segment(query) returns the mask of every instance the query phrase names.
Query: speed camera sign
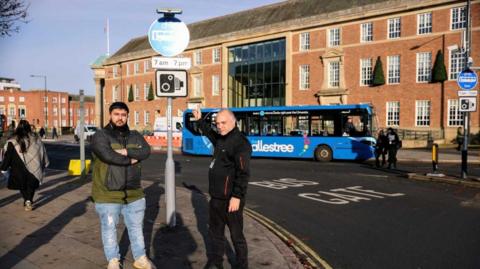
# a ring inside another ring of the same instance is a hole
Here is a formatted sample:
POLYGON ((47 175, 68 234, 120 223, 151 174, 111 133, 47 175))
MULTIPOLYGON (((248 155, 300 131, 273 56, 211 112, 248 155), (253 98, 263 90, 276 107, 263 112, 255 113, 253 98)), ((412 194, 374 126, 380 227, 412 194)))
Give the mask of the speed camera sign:
POLYGON ((477 110, 476 97, 463 97, 459 99, 460 102, 460 106, 459 111, 464 112, 473 112, 477 110))

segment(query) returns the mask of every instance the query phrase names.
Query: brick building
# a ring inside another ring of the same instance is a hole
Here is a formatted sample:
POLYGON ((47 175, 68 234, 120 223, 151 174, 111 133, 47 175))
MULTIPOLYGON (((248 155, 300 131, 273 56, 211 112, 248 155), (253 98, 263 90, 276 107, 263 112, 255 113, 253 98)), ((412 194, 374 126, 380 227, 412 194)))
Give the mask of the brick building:
MULTIPOLYGON (((180 114, 183 110, 196 104, 201 104, 206 107, 224 107, 368 103, 374 106, 376 127, 394 127, 405 133, 428 133, 438 139, 444 138, 448 142, 455 136, 457 127, 463 125, 463 114, 458 111, 458 102, 456 77, 463 68, 464 59, 462 51, 466 21, 466 1, 429 0, 425 1, 401 0, 336 1, 318 0, 287 1, 194 23, 188 25, 191 38, 189 46, 182 56, 192 58, 193 67, 188 71, 189 97, 174 99, 174 114, 180 114), (442 83, 431 83, 432 69, 438 52, 443 53, 448 79, 442 83), (373 69, 379 58, 381 62, 386 84, 378 86, 372 86, 373 69)), ((131 40, 113 55, 94 67, 97 90, 97 108, 106 110, 111 102, 118 100, 127 102, 129 89, 133 89, 135 100, 129 103, 131 112, 130 127, 141 129, 153 121, 154 111, 159 108, 165 117, 166 99, 147 100, 148 86, 155 83, 154 71, 151 67, 151 56, 158 56, 150 47, 146 36, 131 40)), ((480 1, 472 1, 471 13, 472 23, 472 41, 471 56, 475 64, 480 66, 480 1)), ((471 114, 472 132, 478 132, 480 112, 475 112, 471 114)))
MULTIPOLYGON (((61 131, 75 126, 79 117, 78 102, 78 96, 70 95, 66 92, 60 92, 54 91, 33 89, 29 91, 22 91, 18 89, 10 89, 8 90, 0 90, 0 114, 4 114, 7 118, 9 124, 12 120, 17 122, 21 119, 25 119, 38 128, 45 126, 50 129, 54 126, 61 131)), ((85 124, 95 124, 94 110, 95 106, 95 102, 93 97, 86 97, 85 104, 85 111, 86 115, 85 120, 85 124)))

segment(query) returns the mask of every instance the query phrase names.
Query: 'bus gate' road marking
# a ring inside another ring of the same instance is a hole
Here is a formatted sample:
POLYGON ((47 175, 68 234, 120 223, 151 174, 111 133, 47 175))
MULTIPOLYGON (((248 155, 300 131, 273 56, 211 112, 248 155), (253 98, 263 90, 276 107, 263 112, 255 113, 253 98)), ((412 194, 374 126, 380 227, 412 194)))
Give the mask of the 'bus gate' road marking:
POLYGON ((406 195, 401 193, 388 193, 380 192, 372 190, 365 189, 361 186, 353 186, 349 187, 332 189, 328 192, 324 191, 318 191, 318 193, 302 193, 297 195, 300 197, 305 198, 324 203, 330 204, 341 205, 348 204, 351 202, 369 201, 373 198, 377 199, 381 199, 389 197, 397 197, 406 195))

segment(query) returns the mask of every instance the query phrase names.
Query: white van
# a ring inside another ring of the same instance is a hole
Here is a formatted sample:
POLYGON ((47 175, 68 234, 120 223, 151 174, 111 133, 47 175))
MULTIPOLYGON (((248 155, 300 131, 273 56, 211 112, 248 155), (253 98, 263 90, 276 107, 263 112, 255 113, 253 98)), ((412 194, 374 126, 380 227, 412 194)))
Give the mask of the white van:
MULTIPOLYGON (((91 138, 95 133, 97 129, 97 126, 93 125, 84 125, 84 139, 88 141, 90 141, 91 138)), ((80 131, 80 124, 75 130, 74 137, 76 142, 79 142, 80 138, 79 139, 80 131)))

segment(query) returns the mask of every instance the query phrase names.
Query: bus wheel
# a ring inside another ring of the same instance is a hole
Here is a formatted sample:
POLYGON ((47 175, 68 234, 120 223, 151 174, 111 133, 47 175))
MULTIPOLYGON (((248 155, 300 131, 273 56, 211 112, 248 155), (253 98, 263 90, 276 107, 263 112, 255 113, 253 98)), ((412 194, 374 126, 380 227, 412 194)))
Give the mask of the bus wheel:
POLYGON ((324 162, 331 161, 332 159, 332 151, 329 146, 325 145, 320 145, 322 146, 318 146, 315 151, 315 158, 317 161, 324 162))

